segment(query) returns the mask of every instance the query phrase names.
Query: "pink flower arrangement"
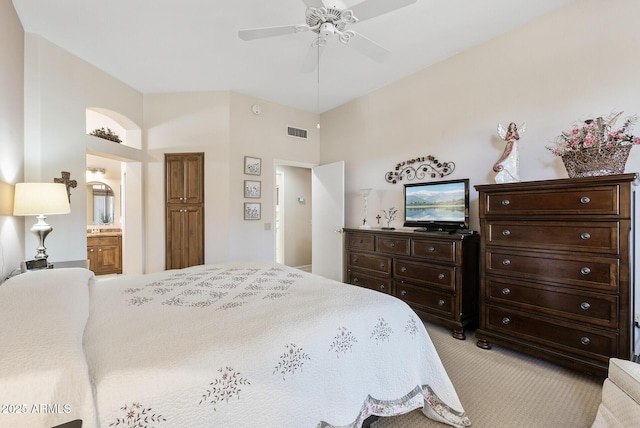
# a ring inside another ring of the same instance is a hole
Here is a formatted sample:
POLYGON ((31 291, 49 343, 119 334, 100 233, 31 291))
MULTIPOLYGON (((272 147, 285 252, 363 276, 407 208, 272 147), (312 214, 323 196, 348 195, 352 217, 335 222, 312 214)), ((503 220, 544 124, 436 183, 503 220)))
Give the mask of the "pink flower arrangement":
POLYGON ((561 156, 567 153, 578 152, 592 148, 615 148, 620 146, 635 145, 640 144, 640 138, 632 135, 630 130, 637 120, 637 116, 631 116, 625 119, 624 125, 615 131, 613 128, 615 123, 622 114, 622 112, 614 114, 606 120, 601 117, 584 121, 584 124, 580 126, 575 126, 569 131, 564 131, 561 135, 556 138, 556 147, 547 147, 554 155, 561 156))

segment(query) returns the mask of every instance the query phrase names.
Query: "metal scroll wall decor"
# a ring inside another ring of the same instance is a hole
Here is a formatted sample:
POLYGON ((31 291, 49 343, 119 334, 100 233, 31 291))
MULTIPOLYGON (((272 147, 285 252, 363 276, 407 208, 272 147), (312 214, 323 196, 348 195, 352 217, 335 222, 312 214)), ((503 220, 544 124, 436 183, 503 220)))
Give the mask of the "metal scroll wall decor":
POLYGON ((451 161, 447 162, 441 162, 431 155, 424 157, 420 157, 408 160, 397 164, 395 170, 385 173, 385 180, 390 183, 395 184, 403 179, 410 180, 421 180, 425 178, 441 178, 451 174, 455 169, 455 163, 451 161))

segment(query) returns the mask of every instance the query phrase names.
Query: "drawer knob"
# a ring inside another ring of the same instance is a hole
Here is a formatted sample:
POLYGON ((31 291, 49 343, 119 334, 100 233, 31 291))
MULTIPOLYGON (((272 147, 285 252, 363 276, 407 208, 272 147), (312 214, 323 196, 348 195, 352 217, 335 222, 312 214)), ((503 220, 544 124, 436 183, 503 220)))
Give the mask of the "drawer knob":
POLYGON ((584 345, 588 345, 590 344, 590 340, 587 336, 581 338, 581 343, 584 345))
POLYGON ((400 269, 400 271, 404 273, 405 272, 407 271, 407 268, 404 266, 403 265, 400 269))
POLYGON ((435 250, 435 247, 431 246, 432 247, 429 247, 427 251, 432 252, 436 251, 435 250))
POLYGON ((586 204, 590 203, 591 199, 589 197, 585 196, 584 196, 580 198, 580 203, 585 204, 586 204))
POLYGON ((357 277, 353 279, 354 284, 355 283, 358 283, 359 281, 359 280, 357 277))
POLYGON ((353 261, 355 265, 355 263, 358 263, 359 259, 358 257, 355 257, 353 261))
POLYGON ((394 248, 395 246, 395 242, 392 242, 390 245, 391 248, 394 248))
POLYGON ((502 262, 502 264, 506 266, 509 265, 511 264, 509 263, 511 263, 509 259, 504 259, 502 262))
POLYGON ((584 310, 589 310, 591 306, 588 302, 582 302, 580 305, 581 309, 584 310))
POLYGON ((590 233, 586 232, 585 232, 580 235, 581 239, 586 240, 590 239, 591 237, 590 233))
POLYGON ((506 199, 505 199, 501 201, 501 204, 504 206, 508 206, 510 204, 510 200, 506 199))
POLYGON ((441 280, 445 278, 445 274, 440 273, 437 278, 441 280))
POLYGON ((589 267, 584 267, 580 269, 581 274, 586 275, 590 274, 591 270, 589 267))
POLYGON ((510 230, 506 229, 502 231, 502 235, 505 236, 510 236, 511 233, 510 230))
POLYGON ((380 289, 383 290, 385 289, 385 285, 384 284, 380 284, 380 289))
POLYGON ((380 263, 380 268, 384 269, 385 268, 385 264, 384 263, 380 263))
POLYGON ((402 296, 406 296, 407 292, 406 290, 402 290, 401 293, 402 296))
POLYGON ((445 301, 441 299, 438 301, 438 305, 440 306, 444 306, 445 302, 445 301))
POLYGON ((510 289, 505 287, 505 288, 502 289, 502 294, 505 295, 509 295, 511 291, 510 289))
POLYGON ((504 325, 508 325, 511 321, 508 317, 504 317, 502 320, 502 322, 504 325))

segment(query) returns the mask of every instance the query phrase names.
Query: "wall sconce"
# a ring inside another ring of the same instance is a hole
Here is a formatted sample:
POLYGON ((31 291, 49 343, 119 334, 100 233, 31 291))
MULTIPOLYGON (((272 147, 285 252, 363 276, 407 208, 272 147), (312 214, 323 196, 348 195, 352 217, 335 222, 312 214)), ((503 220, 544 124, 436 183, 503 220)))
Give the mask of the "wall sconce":
POLYGON ((13 213, 14 187, 13 185, 0 181, 0 216, 11 216, 13 213))
POLYGON ((99 168, 89 167, 86 171, 86 181, 89 182, 99 180, 103 180, 106 172, 107 171, 103 168, 99 168))
POLYGON ((36 216, 38 221, 30 230, 40 240, 35 259, 47 259, 46 248, 44 244, 46 236, 54 229, 46 223, 46 215, 63 214, 70 213, 70 206, 66 186, 61 183, 16 183, 15 188, 14 205, 13 214, 16 216, 36 216))

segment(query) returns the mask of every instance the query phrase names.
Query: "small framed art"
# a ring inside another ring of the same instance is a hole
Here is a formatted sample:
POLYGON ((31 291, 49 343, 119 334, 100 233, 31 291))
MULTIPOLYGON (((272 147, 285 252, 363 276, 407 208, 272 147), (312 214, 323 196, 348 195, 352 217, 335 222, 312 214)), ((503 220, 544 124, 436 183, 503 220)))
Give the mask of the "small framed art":
POLYGON ((249 180, 244 180, 244 198, 261 198, 261 181, 249 180))
POLYGON ((244 220, 261 220, 261 203, 245 202, 244 205, 244 220))
POLYGON ((248 156, 244 156, 244 173, 250 175, 261 175, 261 158, 257 158, 248 156))

